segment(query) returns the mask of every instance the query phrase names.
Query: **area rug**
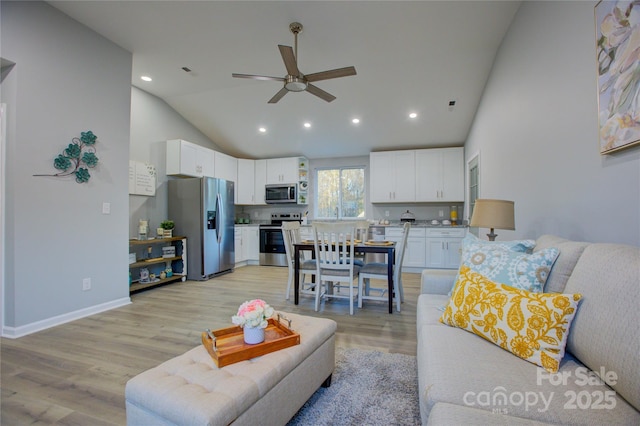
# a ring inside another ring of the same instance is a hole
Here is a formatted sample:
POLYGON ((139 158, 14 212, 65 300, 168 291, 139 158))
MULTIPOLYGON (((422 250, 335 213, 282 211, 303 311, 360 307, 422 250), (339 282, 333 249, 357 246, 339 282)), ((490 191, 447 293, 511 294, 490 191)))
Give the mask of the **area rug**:
POLYGON ((321 388, 315 392, 288 424, 289 426, 306 425, 420 425, 416 356, 386 353, 356 349, 336 348, 336 365, 332 378, 331 387, 321 388))

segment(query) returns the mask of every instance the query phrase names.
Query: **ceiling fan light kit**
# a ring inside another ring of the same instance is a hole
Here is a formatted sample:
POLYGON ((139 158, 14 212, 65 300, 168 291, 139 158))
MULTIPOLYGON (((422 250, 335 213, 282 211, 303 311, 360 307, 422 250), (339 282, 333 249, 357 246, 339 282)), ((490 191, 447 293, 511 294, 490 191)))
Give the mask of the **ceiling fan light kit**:
POLYGON ((297 35, 302 32, 303 26, 299 22, 294 22, 289 25, 290 30, 294 35, 294 42, 295 50, 290 46, 278 45, 281 55, 287 71, 287 75, 283 78, 258 75, 232 73, 232 77, 237 78, 246 78, 259 80, 278 81, 283 82, 284 87, 271 98, 267 103, 276 103, 290 91, 295 92, 306 91, 328 102, 335 101, 336 97, 310 83, 311 82, 356 75, 356 70, 353 66, 336 69, 305 75, 299 71, 297 61, 297 35))
POLYGON ((285 88, 290 91, 297 92, 303 91, 307 89, 307 83, 305 80, 295 76, 287 75, 286 77, 285 88))

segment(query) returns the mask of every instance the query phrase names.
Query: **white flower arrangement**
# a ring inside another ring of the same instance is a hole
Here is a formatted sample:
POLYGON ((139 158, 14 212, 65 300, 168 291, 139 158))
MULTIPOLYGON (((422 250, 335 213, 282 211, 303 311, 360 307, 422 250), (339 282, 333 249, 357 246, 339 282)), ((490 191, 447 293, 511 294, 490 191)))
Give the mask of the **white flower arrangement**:
POLYGON ((237 315, 232 316, 232 320, 233 324, 243 327, 260 328, 266 328, 268 324, 268 319, 274 314, 274 309, 263 300, 259 299, 256 299, 244 302, 239 308, 237 315))

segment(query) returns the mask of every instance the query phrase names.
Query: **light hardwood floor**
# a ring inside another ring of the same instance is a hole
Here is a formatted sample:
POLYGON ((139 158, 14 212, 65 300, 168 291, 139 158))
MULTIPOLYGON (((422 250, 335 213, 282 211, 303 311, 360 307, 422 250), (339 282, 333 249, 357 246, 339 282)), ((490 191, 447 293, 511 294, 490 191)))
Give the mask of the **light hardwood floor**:
POLYGON ((319 312, 314 311, 312 298, 303 295, 298 306, 293 304, 293 296, 287 301, 284 296, 286 286, 287 268, 247 266, 236 269, 234 273, 203 282, 188 281, 149 290, 132 296, 132 304, 20 338, 1 340, 1 425, 47 424, 80 425, 122 425, 126 423, 124 392, 126 382, 134 376, 200 344, 200 333, 207 328, 216 329, 231 326, 230 319, 243 301, 261 297, 279 311, 332 318, 338 323, 336 346, 355 347, 416 355, 416 302, 420 284, 418 274, 403 274, 405 302, 400 313, 388 314, 386 302, 370 301, 350 317, 347 301, 334 298, 323 304, 319 312))

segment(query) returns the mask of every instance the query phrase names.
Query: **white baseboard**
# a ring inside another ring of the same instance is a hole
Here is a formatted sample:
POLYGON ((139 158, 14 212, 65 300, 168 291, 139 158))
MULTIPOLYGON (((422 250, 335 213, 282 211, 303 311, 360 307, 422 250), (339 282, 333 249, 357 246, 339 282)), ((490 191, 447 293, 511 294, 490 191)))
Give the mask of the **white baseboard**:
POLYGON ((244 260, 246 261, 241 261, 237 263, 235 263, 234 267, 236 268, 246 266, 248 265, 259 266, 259 261, 257 260, 244 260))
POLYGON ((64 314, 53 317, 43 320, 37 321, 33 323, 18 327, 10 327, 4 326, 2 329, 2 337, 14 339, 18 338, 46 329, 89 316, 106 311, 127 305, 131 303, 131 299, 128 297, 123 298, 64 314))

